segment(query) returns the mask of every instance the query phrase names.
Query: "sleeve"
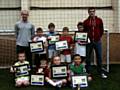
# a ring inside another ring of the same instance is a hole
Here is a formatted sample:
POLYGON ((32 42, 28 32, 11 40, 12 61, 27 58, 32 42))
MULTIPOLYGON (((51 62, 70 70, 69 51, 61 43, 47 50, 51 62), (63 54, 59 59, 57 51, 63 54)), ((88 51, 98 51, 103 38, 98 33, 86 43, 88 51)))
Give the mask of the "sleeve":
POLYGON ((10 67, 10 72, 14 72, 13 66, 10 67))
POLYGON ((101 38, 104 32, 103 22, 101 18, 100 21, 100 34, 101 38))
POLYGON ((89 18, 87 19, 83 22, 84 31, 83 29, 83 31, 88 33, 91 27, 90 28, 89 22, 90 22, 89 18))
POLYGON ((71 64, 69 67, 71 71, 73 71, 74 65, 71 64))
POLYGON ((50 70, 47 66, 47 69, 46 67, 44 71, 45 77, 50 77, 50 70))
POLYGON ((85 65, 82 64, 83 72, 84 73, 86 73, 86 70, 85 65))
POLYGON ((30 71, 31 70, 30 65, 29 63, 28 65, 28 71, 30 71))
POLYGON ((32 38, 32 41, 35 41, 33 42, 37 41, 36 38, 35 34, 32 38))
POLYGON ((45 36, 45 42, 44 45, 46 49, 48 46, 47 36, 46 38, 45 36))
POLYGON ((74 44, 73 38, 71 36, 71 40, 70 44, 74 44))
POLYGON ((83 22, 84 32, 87 32, 88 31, 87 28, 86 20, 83 22))
POLYGON ((18 30, 19 32, 18 25, 16 23, 14 27, 15 31, 15 36, 17 39, 18 35, 18 30))
POLYGON ((25 64, 29 65, 28 66, 28 71, 32 70, 31 69, 30 64, 27 60, 25 64))
POLYGON ((69 75, 70 76, 74 75, 73 67, 75 67, 71 64, 69 67, 70 72, 69 75))

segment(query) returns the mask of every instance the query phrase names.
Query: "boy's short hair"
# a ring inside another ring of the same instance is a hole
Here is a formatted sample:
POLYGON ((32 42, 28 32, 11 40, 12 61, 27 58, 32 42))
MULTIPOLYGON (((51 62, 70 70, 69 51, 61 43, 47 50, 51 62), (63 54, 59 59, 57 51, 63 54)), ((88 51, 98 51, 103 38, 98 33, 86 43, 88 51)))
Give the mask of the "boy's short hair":
POLYGON ((36 31, 37 32, 43 32, 43 29, 40 27, 38 27, 36 31))
POLYGON ((19 55, 20 54, 25 54, 25 51, 22 50, 17 53, 17 58, 19 55))
POLYGON ((84 22, 78 22, 77 27, 80 25, 80 26, 84 26, 83 23, 84 22))
POLYGON ((54 29, 55 27, 54 23, 50 23, 48 26, 49 30, 52 26, 54 29))
POLYGON ((78 54, 74 54, 72 57, 73 62, 75 60, 73 59, 77 56, 79 56, 81 60, 81 63, 85 61, 81 58, 83 57, 78 54))
POLYGON ((75 57, 78 56, 81 58, 82 57, 78 54, 74 54, 72 58, 74 60, 75 57))
POLYGON ((68 31, 69 33, 69 28, 67 27, 63 27, 63 31, 68 31))

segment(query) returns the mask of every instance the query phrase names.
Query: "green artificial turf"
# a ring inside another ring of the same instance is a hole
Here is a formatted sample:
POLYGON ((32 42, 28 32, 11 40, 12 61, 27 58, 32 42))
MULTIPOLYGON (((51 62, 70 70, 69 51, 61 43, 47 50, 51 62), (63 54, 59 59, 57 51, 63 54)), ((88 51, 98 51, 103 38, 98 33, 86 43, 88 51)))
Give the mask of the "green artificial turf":
MULTIPOLYGON (((93 80, 89 82, 89 86, 86 88, 82 88, 79 90, 120 90, 120 65, 110 65, 110 72, 108 74, 108 78, 106 79, 101 79, 99 75, 97 74, 96 69, 97 68, 93 67, 93 80)), ((0 69, 0 90, 55 90, 55 88, 51 86, 43 86, 45 87, 37 86, 31 86, 19 88, 17 88, 14 86, 13 73, 12 75, 9 71, 9 69, 0 69)), ((61 90, 71 90, 73 89, 69 86, 61 88, 61 90)))

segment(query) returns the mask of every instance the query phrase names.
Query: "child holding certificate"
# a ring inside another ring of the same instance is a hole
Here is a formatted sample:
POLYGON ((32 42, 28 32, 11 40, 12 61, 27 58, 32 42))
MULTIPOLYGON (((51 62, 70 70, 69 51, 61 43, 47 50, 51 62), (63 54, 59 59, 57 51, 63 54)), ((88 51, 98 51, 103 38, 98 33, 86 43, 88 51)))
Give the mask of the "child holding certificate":
MULTIPOLYGON (((50 76, 51 77, 47 77, 45 78, 47 82, 53 86, 58 87, 62 87, 60 86, 67 83, 66 77, 65 79, 63 78, 61 79, 60 77, 56 79, 51 78, 55 76, 51 76, 54 74, 53 73, 59 72, 55 75, 59 75, 60 74, 59 71, 61 71, 57 69, 57 71, 52 71, 52 70, 51 68, 50 76), (51 74, 51 72, 52 72, 52 73, 51 74)), ((53 58, 51 67, 53 66, 57 66, 61 65, 61 58, 58 56, 54 56, 53 58)), ((59 68, 58 66, 57 68, 59 68)))
MULTIPOLYGON (((85 66, 84 66, 81 58, 79 54, 75 54, 73 57, 73 63, 69 65, 71 66, 69 67, 70 69, 70 76, 75 75, 81 75, 86 73, 86 71, 85 66)), ((92 80, 91 76, 88 76, 88 80, 92 80)), ((71 77, 69 77, 69 80, 71 80, 71 77)))
POLYGON ((52 57, 57 55, 58 53, 55 49, 55 44, 53 44, 49 43, 50 40, 51 42, 52 38, 51 36, 55 36, 59 34, 55 31, 55 24, 54 23, 50 23, 48 26, 49 31, 50 32, 46 33, 48 41, 48 44, 49 44, 48 47, 48 58, 51 60, 52 57))
MULTIPOLYGON (((79 54, 83 60, 85 59, 86 55, 86 44, 89 43, 89 39, 86 41, 82 41, 78 39, 79 40, 75 40, 75 54, 79 54)), ((84 27, 83 28, 83 23, 81 22, 80 21, 77 25, 78 31, 76 32, 81 33, 83 33, 84 27)), ((84 31, 84 33, 85 33, 85 32, 84 31)), ((76 36, 75 37, 76 39, 76 36)))
POLYGON ((18 58, 19 62, 18 60, 10 69, 10 73, 11 72, 15 73, 15 78, 16 76, 15 81, 15 86, 20 87, 23 85, 24 86, 28 86, 29 84, 29 76, 30 66, 28 61, 25 61, 25 53, 23 52, 19 52, 18 54, 18 58))
POLYGON ((45 77, 49 77, 50 69, 49 70, 49 65, 47 61, 48 60, 42 60, 41 59, 40 64, 37 68, 37 72, 35 73, 40 74, 44 74, 45 77))
POLYGON ((40 26, 38 29, 37 27, 36 34, 33 38, 32 41, 35 42, 39 41, 43 41, 44 47, 44 51, 42 52, 35 53, 35 65, 38 66, 39 66, 40 62, 39 64, 40 60, 45 59, 46 61, 46 51, 47 53, 46 49, 48 45, 47 43, 47 39, 43 34, 43 30, 40 26))
POLYGON ((63 33, 61 37, 60 38, 61 41, 66 40, 68 44, 69 48, 61 51, 61 57, 63 61, 60 62, 72 63, 71 62, 71 50, 73 46, 73 41, 72 37, 68 34, 69 30, 69 28, 68 27, 64 27, 63 29, 63 33))

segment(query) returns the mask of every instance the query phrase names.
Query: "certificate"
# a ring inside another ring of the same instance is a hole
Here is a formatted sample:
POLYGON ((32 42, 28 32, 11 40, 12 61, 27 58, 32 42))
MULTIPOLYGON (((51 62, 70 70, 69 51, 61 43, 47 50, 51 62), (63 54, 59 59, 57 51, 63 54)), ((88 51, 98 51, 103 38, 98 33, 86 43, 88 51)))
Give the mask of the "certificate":
POLYGON ((76 47, 75 52, 76 54, 80 54, 80 56, 86 57, 86 46, 84 45, 80 45, 77 43, 76 42, 76 47))
POLYGON ((56 50, 61 50, 68 49, 68 44, 66 40, 62 41, 59 41, 55 43, 56 50))
POLYGON ((87 42, 87 35, 88 37, 87 33, 83 32, 75 32, 75 41, 79 41, 78 40, 82 41, 87 42))
POLYGON ((80 87, 87 87, 88 86, 88 82, 87 77, 86 75, 82 75, 78 76, 72 76, 72 80, 73 86, 79 86, 80 84, 80 87))
POLYGON ((67 76, 67 66, 65 65, 55 65, 57 66, 52 66, 51 68, 52 78, 66 78, 67 76))
POLYGON ((43 52, 44 50, 44 48, 43 41, 38 41, 36 42, 30 42, 30 49, 32 53, 37 52, 43 52))
POLYGON ((49 45, 54 44, 55 44, 55 42, 59 41, 60 36, 59 35, 55 35, 53 36, 49 36, 48 39, 48 44, 51 44, 49 45))
POLYGON ((27 75, 29 75, 29 65, 27 64, 23 64, 25 65, 13 66, 13 67, 16 72, 15 75, 17 77, 27 75))
POLYGON ((44 75, 40 74, 42 75, 31 75, 31 85, 38 85, 43 86, 44 84, 44 75))

